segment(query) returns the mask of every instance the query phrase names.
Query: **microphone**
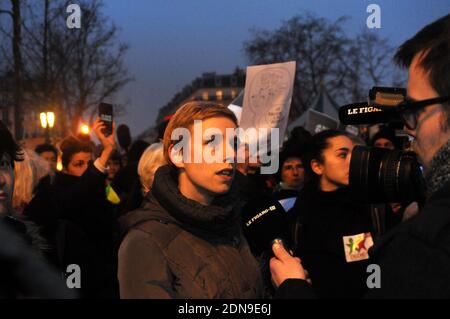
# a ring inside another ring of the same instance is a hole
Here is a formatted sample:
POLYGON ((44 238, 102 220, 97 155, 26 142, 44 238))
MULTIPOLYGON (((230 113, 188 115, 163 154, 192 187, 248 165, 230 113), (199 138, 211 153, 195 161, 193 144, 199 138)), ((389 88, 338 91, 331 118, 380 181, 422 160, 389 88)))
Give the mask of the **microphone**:
POLYGON ((362 102, 360 103, 356 103, 345 105, 339 108, 339 119, 343 125, 349 125, 374 124, 383 123, 402 122, 402 121, 399 115, 396 111, 394 107, 392 107, 392 110, 382 110, 376 107, 372 106, 367 102, 362 102))
POLYGON ((289 252, 287 247, 289 235, 289 226, 287 214, 283 207, 277 200, 268 198, 267 198, 250 201, 244 208, 242 217, 243 225, 243 231, 252 252, 256 256, 260 256, 262 253, 267 252, 272 253, 272 245, 275 240, 281 241, 289 252))

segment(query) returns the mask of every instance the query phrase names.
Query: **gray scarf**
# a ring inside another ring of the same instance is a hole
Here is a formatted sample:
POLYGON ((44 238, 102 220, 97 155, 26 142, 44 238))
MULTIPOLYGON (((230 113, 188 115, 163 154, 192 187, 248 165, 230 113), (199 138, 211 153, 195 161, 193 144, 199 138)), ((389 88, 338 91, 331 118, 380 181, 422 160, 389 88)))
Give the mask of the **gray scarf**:
POLYGON ((427 189, 427 200, 434 194, 442 187, 448 182, 450 182, 450 140, 441 147, 441 148, 435 155, 432 160, 428 169, 425 174, 425 178, 427 189))

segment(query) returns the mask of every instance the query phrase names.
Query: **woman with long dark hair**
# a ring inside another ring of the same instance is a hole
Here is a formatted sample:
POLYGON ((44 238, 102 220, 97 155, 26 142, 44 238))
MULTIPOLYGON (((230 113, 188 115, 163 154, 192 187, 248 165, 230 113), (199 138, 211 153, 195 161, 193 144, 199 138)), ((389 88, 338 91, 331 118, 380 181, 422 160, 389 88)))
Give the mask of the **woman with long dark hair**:
POLYGON ((313 136, 304 159, 306 184, 292 210, 293 222, 293 239, 295 254, 300 257, 304 266, 309 272, 313 287, 318 296, 324 298, 343 298, 360 297, 365 292, 367 275, 366 270, 369 261, 368 249, 373 245, 372 236, 372 224, 368 206, 356 205, 348 191, 350 158, 354 144, 346 133, 334 130, 325 130, 313 136))

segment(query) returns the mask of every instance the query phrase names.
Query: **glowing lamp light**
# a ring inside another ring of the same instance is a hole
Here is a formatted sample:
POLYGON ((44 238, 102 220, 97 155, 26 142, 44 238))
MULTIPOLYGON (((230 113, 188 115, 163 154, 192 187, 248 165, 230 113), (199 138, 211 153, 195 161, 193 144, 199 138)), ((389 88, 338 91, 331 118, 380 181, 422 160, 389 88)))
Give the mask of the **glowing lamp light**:
POLYGON ((80 129, 81 133, 87 135, 90 133, 90 129, 88 125, 84 124, 83 124, 80 129))
POLYGON ((40 113, 40 119, 42 128, 44 128, 44 130, 47 126, 47 114, 45 112, 41 112, 43 113, 40 113))
POLYGON ((41 112, 40 115, 40 120, 42 128, 46 129, 48 125, 49 128, 53 128, 55 121, 55 116, 54 112, 41 112))
POLYGON ((62 162, 61 160, 58 160, 57 165, 56 167, 57 171, 62 171, 63 167, 62 162))
POLYGON ((52 112, 47 112, 46 117, 47 117, 47 121, 49 128, 53 128, 55 121, 55 114, 52 112))

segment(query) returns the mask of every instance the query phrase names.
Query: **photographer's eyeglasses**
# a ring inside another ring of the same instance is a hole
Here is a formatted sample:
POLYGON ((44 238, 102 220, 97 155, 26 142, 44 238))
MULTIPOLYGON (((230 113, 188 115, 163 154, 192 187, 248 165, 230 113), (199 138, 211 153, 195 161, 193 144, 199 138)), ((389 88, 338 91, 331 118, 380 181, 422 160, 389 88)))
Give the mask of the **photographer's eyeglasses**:
POLYGON ((450 101, 450 95, 445 97, 440 97, 418 101, 413 100, 407 97, 406 97, 404 101, 395 106, 396 107, 377 104, 373 105, 380 109, 387 111, 393 111, 397 112, 405 125, 408 129, 412 130, 416 129, 419 115, 421 114, 424 108, 431 105, 445 102, 450 101))
POLYGON ((450 95, 445 97, 441 97, 429 99, 418 101, 412 100, 408 98, 405 98, 405 101, 397 105, 397 109, 405 125, 408 129, 412 130, 416 129, 418 117, 423 110, 422 109, 426 107, 431 105, 445 102, 450 101, 450 95))

